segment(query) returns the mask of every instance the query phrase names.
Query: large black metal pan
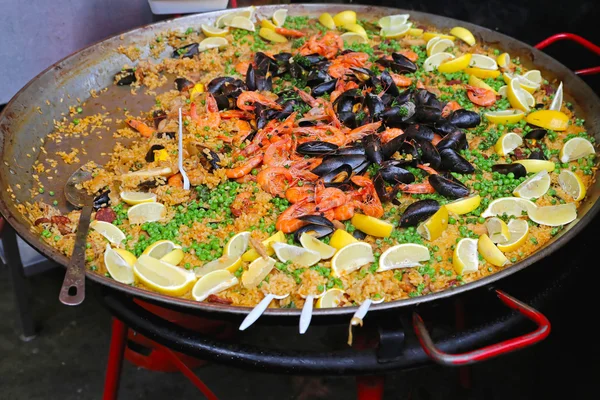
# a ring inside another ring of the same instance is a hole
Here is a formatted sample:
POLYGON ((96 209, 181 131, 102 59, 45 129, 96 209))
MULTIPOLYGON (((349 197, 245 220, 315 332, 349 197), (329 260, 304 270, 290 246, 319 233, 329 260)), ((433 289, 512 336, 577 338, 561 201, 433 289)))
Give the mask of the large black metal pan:
MULTIPOLYGON (((0 151, 2 158, 0 169, 0 211, 20 236, 48 257, 63 265, 68 264, 68 259, 51 247, 42 243, 30 230, 30 225, 16 209, 17 204, 29 200, 33 181, 32 164, 38 156, 41 142, 52 129, 52 121, 61 117, 78 98, 87 99, 91 90, 98 90, 112 85, 113 75, 129 60, 115 50, 120 46, 138 45, 147 52, 147 43, 151 42, 157 33, 169 30, 177 30, 212 22, 226 10, 171 20, 136 29, 93 45, 66 58, 44 71, 25 86, 10 102, 0 116, 0 151)), ((397 13, 411 13, 411 20, 445 29, 460 25, 468 28, 482 41, 493 44, 513 56, 519 56, 525 66, 540 69, 545 77, 562 81, 566 89, 566 99, 577 105, 576 113, 585 118, 586 129, 600 141, 600 100, 592 90, 570 70, 552 58, 528 45, 496 32, 468 23, 430 14, 382 7, 338 5, 288 5, 290 15, 318 15, 325 11, 333 13, 352 8, 363 18, 373 19, 397 13)), ((579 217, 542 249, 530 257, 487 278, 449 290, 429 295, 371 306, 373 311, 405 307, 438 300, 487 285, 520 271, 550 254, 573 238, 590 221, 599 209, 600 182, 595 182, 578 212, 579 217)), ((89 279, 131 295, 202 312, 245 314, 250 309, 198 302, 165 296, 118 283, 114 280, 90 273, 89 279)), ((355 307, 315 310, 315 318, 355 313, 355 307)), ((268 309, 267 315, 282 317, 299 317, 300 309, 268 309)), ((101 154, 97 143, 87 143, 88 158, 98 160, 101 154)), ((257 7, 257 15, 270 16, 274 10, 283 6, 257 7)), ((127 107, 136 108, 135 100, 131 99, 127 107)), ((60 175, 69 176, 71 172, 67 167, 60 175)), ((55 182, 57 189, 62 182, 55 182)), ((74 171, 79 165, 71 165, 74 171)), ((81 154, 82 162, 87 161, 81 154)))

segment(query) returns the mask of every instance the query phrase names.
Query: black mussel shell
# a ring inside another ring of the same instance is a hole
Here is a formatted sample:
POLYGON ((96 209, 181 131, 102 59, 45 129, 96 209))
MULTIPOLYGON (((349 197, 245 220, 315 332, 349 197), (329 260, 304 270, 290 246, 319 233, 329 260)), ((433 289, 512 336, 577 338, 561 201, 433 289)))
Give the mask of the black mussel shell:
POLYGON ((350 70, 352 71, 352 75, 360 82, 366 82, 370 80, 372 75, 372 71, 368 69, 364 68, 351 67, 350 70))
POLYGON ((342 124, 351 129, 353 129, 357 127, 358 126, 358 122, 356 118, 356 114, 351 111, 347 111, 349 112, 340 112, 337 114, 339 119, 342 124))
POLYGON ((475 169, 471 163, 464 158, 456 151, 449 148, 440 151, 441 161, 440 168, 443 170, 465 174, 469 174, 474 173, 475 169))
POLYGON ((199 43, 191 43, 193 44, 186 45, 174 50, 171 57, 174 58, 191 58, 195 55, 199 54, 199 43))
POLYGON ((353 237, 358 240, 363 240, 366 238, 367 234, 357 229, 355 229, 352 234, 353 237))
POLYGON ((331 226, 318 225, 314 224, 310 224, 301 228, 294 232, 294 240, 300 244, 300 239, 303 233, 307 233, 316 238, 319 239, 329 235, 336 229, 331 226))
POLYGON ((338 113, 347 112, 354 112, 353 108, 355 104, 362 103, 364 98, 360 89, 350 89, 340 94, 337 99, 333 103, 334 107, 338 113))
POLYGON ((277 61, 280 62, 289 62, 289 61, 293 54, 285 52, 280 52, 282 53, 275 54, 273 58, 277 61))
POLYGON ((126 86, 130 85, 135 82, 136 82, 136 78, 134 69, 133 68, 129 68, 127 69, 123 69, 116 74, 115 76, 116 84, 120 86, 126 86))
POLYGON ((418 121, 426 123, 435 123, 441 119, 441 110, 435 106, 416 106, 414 118, 418 121))
POLYGON ((393 164, 389 164, 381 168, 378 172, 381 176, 386 182, 394 184, 395 183, 402 183, 409 184, 415 182, 415 176, 409 171, 399 166, 393 164))
POLYGON ((371 164, 371 162, 367 160, 364 161, 364 162, 356 167, 353 172, 356 174, 363 174, 368 168, 371 164))
POLYGON ((218 109, 221 110, 229 109, 233 108, 234 104, 234 102, 230 98, 225 95, 221 94, 214 94, 213 96, 217 104, 218 109))
POLYGON ((164 146, 157 144, 151 146, 145 157, 145 160, 150 163, 155 161, 155 153, 153 152, 164 149, 164 146))
POLYGON ((368 160, 376 164, 381 164, 384 160, 383 150, 381 140, 379 136, 373 134, 365 137, 362 140, 365 149, 365 153, 368 160))
POLYGON ((510 164, 497 164, 492 166, 492 171, 497 172, 501 174, 507 174, 512 172, 516 178, 525 177, 527 173, 526 168, 522 164, 516 163, 510 164))
POLYGON ((548 132, 544 129, 538 128, 539 129, 534 129, 528 132, 524 137, 524 139, 529 139, 540 140, 544 138, 548 132))
POLYGON ((325 174, 321 177, 325 184, 334 183, 346 183, 351 178, 353 171, 351 166, 344 164, 339 167, 325 174))
POLYGON ((249 64, 246 74, 246 87, 247 85, 249 91, 255 91, 257 90, 256 81, 256 73, 252 65, 253 64, 249 64))
POLYGON ((103 192, 94 198, 93 203, 93 205, 94 209, 98 210, 99 208, 106 207, 110 205, 110 200, 109 196, 110 190, 108 190, 103 192))
POLYGON ((336 169, 345 164, 350 166, 353 171, 362 164, 367 161, 366 157, 362 155, 354 155, 342 156, 334 155, 332 156, 326 156, 321 164, 313 169, 312 172, 320 176, 322 176, 336 169))
POLYGON ((270 75, 266 77, 257 77, 256 80, 256 87, 258 91, 272 91, 273 87, 272 79, 270 75))
POLYGON ((143 191, 147 191, 151 189, 155 188, 159 186, 159 182, 153 179, 154 180, 150 180, 144 181, 137 185, 138 189, 142 190, 143 191))
POLYGON ((396 63, 402 66, 406 72, 413 73, 411 72, 416 72, 417 68, 417 66, 405 56, 399 53, 392 53, 392 57, 395 63, 396 63))
POLYGON ((219 169, 222 167, 218 164, 220 163, 220 159, 217 153, 212 150, 208 148, 202 148, 198 155, 201 163, 206 169, 210 171, 219 169))
POLYGON ((262 52, 256 52, 254 59, 254 64, 258 73, 264 77, 269 72, 273 73, 278 70, 278 65, 277 61, 269 56, 262 52))
POLYGON ((379 96, 367 92, 365 99, 365 104, 369 112, 370 121, 373 122, 378 121, 381 117, 381 115, 384 111, 385 107, 382 101, 379 96))
POLYGON ((376 172, 372 179, 375 188, 380 201, 385 202, 385 201, 389 201, 387 188, 385 179, 383 178, 381 172, 381 168, 380 170, 376 172))
POLYGON ((321 83, 314 87, 311 91, 311 95, 314 97, 320 97, 327 93, 329 93, 333 92, 337 83, 337 79, 333 79, 335 80, 326 81, 321 83))
POLYGON ((436 192, 445 197, 453 199, 456 199, 468 196, 469 192, 469 189, 459 181, 453 180, 438 174, 435 174, 428 177, 429 182, 433 187, 436 191, 436 192))
POLYGON ((396 97, 400 95, 400 93, 393 79, 387 70, 384 70, 380 75, 379 80, 380 78, 381 84, 381 85, 385 93, 390 95, 394 97, 396 97))
POLYGON ((217 77, 209 82, 206 87, 206 91, 214 94, 216 93, 220 93, 224 84, 233 82, 236 79, 232 77, 217 77))
POLYGON ((412 89, 407 89, 402 92, 396 97, 396 101, 400 104, 404 104, 405 103, 413 100, 414 92, 412 89))
POLYGON ((153 118, 154 127, 157 128, 158 128, 159 123, 163 120, 167 118, 167 115, 165 111, 161 109, 154 111, 152 116, 153 118))
POLYGON ((408 138, 429 141, 433 140, 434 136, 432 129, 425 125, 421 124, 413 124, 408 127, 404 131, 408 138))
POLYGON ((175 79, 175 84, 178 91, 182 92, 187 91, 193 87, 194 86, 194 82, 182 77, 175 79))
POLYGON ((303 67, 308 69, 326 60, 323 56, 320 55, 315 53, 316 54, 312 54, 304 56, 296 56, 294 59, 295 62, 299 64, 303 67))
POLYGON ((472 128, 477 126, 480 124, 481 120, 479 113, 474 112, 463 109, 459 109, 452 112, 447 119, 450 123, 454 124, 457 128, 472 128))
POLYGON ((547 159, 543 151, 539 149, 535 149, 537 150, 532 150, 528 158, 528 159, 547 160, 547 159))
POLYGON ((175 139, 176 135, 176 133, 174 132, 158 132, 157 134, 157 138, 162 139, 175 139))
POLYGON ((447 135, 441 140, 437 143, 436 147, 439 153, 440 152, 445 149, 462 150, 467 148, 468 146, 467 138, 465 132, 457 130, 447 135))
POLYGON ((394 101, 394 97, 391 95, 387 93, 380 93, 380 97, 381 101, 384 106, 384 109, 390 107, 393 101, 394 101))
POLYGON ((301 78, 305 75, 305 71, 304 70, 298 63, 294 62, 293 62, 289 64, 289 72, 292 77, 296 79, 300 79, 301 78))
POLYGON ((440 207, 439 203, 435 200, 427 199, 429 200, 421 200, 413 203, 408 206, 404 212, 400 219, 400 226, 403 227, 417 226, 420 223, 424 221, 438 211, 440 207))
POLYGON ((414 101, 417 106, 432 106, 437 108, 441 108, 439 103, 435 94, 424 89, 418 89, 414 92, 413 97, 414 101))
POLYGON ((397 106, 393 106, 385 110, 382 114, 382 118, 386 126, 391 127, 399 127, 404 128, 408 120, 412 118, 415 114, 416 110, 414 103, 410 102, 405 103, 397 106))
POLYGON ((313 87, 325 82, 332 80, 332 77, 325 71, 327 70, 319 70, 313 69, 308 73, 307 78, 307 84, 309 87, 313 87))
POLYGON ((329 227, 334 228, 334 227, 333 223, 326 218, 318 215, 305 215, 297 218, 301 220, 309 223, 315 225, 325 226, 329 227))
POLYGON ((438 151, 434 145, 430 141, 417 139, 415 142, 418 150, 420 154, 420 158, 422 163, 427 163, 434 169, 438 169, 441 163, 441 157, 438 151))
POLYGON ((400 150, 407 138, 407 134, 403 134, 394 138, 388 142, 383 146, 383 151, 384 159, 389 159, 392 155, 400 150))
POLYGON ((332 143, 321 141, 311 141, 300 144, 296 148, 296 152, 303 155, 310 155, 308 156, 317 155, 322 155, 334 153, 340 147, 332 143))
POLYGON ((365 156, 366 152, 363 146, 349 146, 351 147, 347 147, 339 148, 339 149, 335 151, 335 155, 338 156, 347 156, 356 155, 365 156))
POLYGON ((441 135, 441 136, 445 136, 455 132, 460 132, 460 129, 455 125, 445 120, 440 120, 432 125, 432 129, 437 133, 441 135))

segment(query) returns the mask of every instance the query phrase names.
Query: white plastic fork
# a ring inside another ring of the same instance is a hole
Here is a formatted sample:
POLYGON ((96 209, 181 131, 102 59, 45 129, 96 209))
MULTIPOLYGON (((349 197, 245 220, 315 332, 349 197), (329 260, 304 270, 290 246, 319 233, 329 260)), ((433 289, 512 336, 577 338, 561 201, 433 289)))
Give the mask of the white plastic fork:
POLYGON ((182 115, 181 108, 179 108, 179 126, 178 149, 178 162, 179 172, 181 173, 183 181, 183 186, 184 190, 190 190, 190 182, 188 177, 183 167, 183 132, 182 115))
POLYGON ((351 325, 354 326, 358 325, 362 325, 362 322, 366 315, 372 303, 373 304, 379 304, 383 302, 385 298, 381 298, 380 300, 374 301, 370 299, 365 300, 360 306, 353 316, 351 320, 351 325))
POLYGON ((243 331, 253 324, 264 312, 268 307, 272 300, 275 299, 281 300, 289 296, 289 294, 281 295, 280 296, 272 294, 267 294, 263 300, 248 314, 241 324, 239 328, 240 331, 243 331))
POLYGON ((310 294, 305 297, 305 302, 301 314, 299 322, 299 333, 304 334, 307 330, 310 324, 312 318, 313 304, 314 300, 320 298, 326 293, 325 289, 320 295, 314 295, 310 294))

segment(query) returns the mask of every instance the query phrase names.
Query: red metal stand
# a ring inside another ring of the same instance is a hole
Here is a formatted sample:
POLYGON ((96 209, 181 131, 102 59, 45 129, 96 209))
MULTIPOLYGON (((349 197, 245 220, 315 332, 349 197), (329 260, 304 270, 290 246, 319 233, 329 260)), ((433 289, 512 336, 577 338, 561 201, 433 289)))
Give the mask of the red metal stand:
POLYGON ((112 332, 106 372, 104 389, 103 400, 116 400, 117 398, 119 384, 125 347, 128 328, 119 320, 113 317, 112 328, 112 332))
MULTIPOLYGON (((550 37, 546 39, 534 46, 537 49, 541 50, 554 43, 558 41, 565 40, 569 40, 574 41, 578 43, 589 50, 600 56, 600 46, 598 46, 584 38, 578 35, 570 33, 560 33, 550 37)), ((575 74, 582 75, 590 75, 600 73, 600 66, 573 71, 575 74)))

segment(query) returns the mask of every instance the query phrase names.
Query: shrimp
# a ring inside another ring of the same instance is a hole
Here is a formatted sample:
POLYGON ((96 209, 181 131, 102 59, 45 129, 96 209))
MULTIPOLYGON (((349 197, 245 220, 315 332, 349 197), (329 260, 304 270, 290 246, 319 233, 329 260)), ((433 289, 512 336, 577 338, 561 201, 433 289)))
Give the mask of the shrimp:
POLYGON ((257 182, 263 190, 273 195, 281 197, 285 197, 285 191, 290 186, 294 179, 288 169, 284 167, 267 167, 259 172, 257 176, 257 182))
POLYGON ((462 108, 458 102, 454 101, 449 101, 444 107, 441 114, 443 118, 445 118, 449 116, 452 112, 458 110, 462 108))
POLYGON ((290 29, 280 27, 276 27, 278 28, 275 28, 275 32, 281 35, 288 37, 297 38, 304 37, 305 35, 306 34, 298 30, 290 29))
POLYGON ((288 188, 285 193, 285 197, 290 203, 294 204, 301 201, 305 201, 314 202, 315 196, 315 190, 314 186, 304 185, 302 186, 296 186, 288 188))
POLYGON ((401 129, 397 128, 388 128, 380 134, 380 137, 383 144, 387 143, 393 139, 403 134, 405 132, 401 129))
POLYGON ((294 88, 295 92, 298 94, 302 101, 303 101, 309 105, 314 108, 319 106, 319 104, 315 98, 313 96, 306 92, 295 87, 294 88))
POLYGON ((343 131, 332 126, 323 126, 316 126, 300 127, 294 128, 293 132, 300 135, 306 136, 306 138, 298 140, 300 144, 308 141, 319 140, 335 144, 339 146, 344 146, 347 142, 347 138, 343 131))
POLYGON ((206 103, 206 114, 201 116, 197 115, 196 103, 191 103, 190 108, 190 116, 193 121, 200 127, 206 127, 215 128, 219 126, 221 119, 216 101, 214 97, 211 93, 207 93, 205 101, 206 103))
POLYGON ((307 215, 315 214, 316 210, 316 206, 315 203, 304 200, 292 205, 279 216, 276 222, 276 229, 285 233, 291 233, 308 224, 308 222, 298 219, 300 217, 307 215))
POLYGON ((417 164, 417 168, 418 168, 426 172, 430 175, 437 175, 438 173, 437 171, 429 166, 421 164, 417 164))
POLYGON ((345 204, 337 207, 333 209, 334 215, 334 219, 340 221, 344 221, 349 219, 353 217, 355 213, 355 207, 353 203, 347 203, 345 204))
POLYGON ((345 75, 351 72, 351 67, 360 68, 365 67, 369 57, 369 55, 365 53, 359 52, 352 52, 340 56, 335 59, 329 67, 328 70, 328 74, 334 78, 341 78, 345 75))
POLYGON ((424 183, 412 184, 397 184, 395 187, 404 193, 415 194, 420 194, 435 193, 435 189, 431 185, 429 182, 422 182, 424 183))
POLYGON ((231 119, 236 118, 244 120, 250 120, 254 119, 254 115, 251 113, 238 110, 228 110, 224 111, 221 111, 219 116, 223 119, 231 119))
POLYGON ((398 74, 394 73, 390 73, 391 76, 396 86, 404 87, 408 87, 412 84, 412 80, 408 77, 398 74))
POLYGON ((132 119, 127 119, 126 122, 129 126, 136 130, 144 137, 148 138, 152 136, 156 131, 154 128, 150 127, 143 122, 138 120, 132 119))
POLYGON ((346 82, 339 78, 336 84, 335 90, 331 93, 330 98, 331 103, 332 103, 344 92, 348 90, 355 89, 359 87, 357 83, 353 81, 348 81, 346 82))
POLYGON ((350 131, 346 137, 346 144, 359 140, 368 135, 376 132, 379 128, 383 122, 379 121, 380 122, 369 123, 354 129, 350 131))
POLYGON ((235 123, 237 132, 235 136, 231 138, 231 142, 238 145, 244 141, 252 132, 253 130, 251 126, 247 121, 241 120, 237 120, 235 123))
POLYGON ((496 96, 494 92, 488 89, 481 88, 475 87, 468 85, 466 85, 468 93, 467 94, 471 102, 479 106, 488 107, 492 105, 496 102, 496 96))
POLYGON ((377 193, 374 185, 371 179, 358 175, 351 177, 352 182, 361 187, 357 192, 357 197, 360 198, 353 203, 358 208, 365 214, 379 219, 384 213, 383 207, 377 193))
POLYGON ((310 37, 304 45, 299 49, 299 53, 305 56, 316 53, 328 59, 334 58, 344 48, 344 44, 342 39, 339 35, 332 31, 329 31, 321 37, 317 34, 310 37))
POLYGON ((170 176, 167 181, 167 184, 170 186, 183 188, 183 180, 182 175, 181 173, 177 173, 177 174, 170 176))
POLYGON ((290 159, 291 140, 289 136, 283 139, 269 145, 265 151, 264 156, 263 163, 268 166, 277 167, 289 166, 291 162, 290 159))
POLYGON ((253 169, 257 167, 262 163, 263 159, 263 155, 259 154, 249 159, 243 164, 235 168, 227 169, 226 172, 226 176, 231 179, 235 179, 240 178, 250 173, 253 169))
POLYGON ((243 91, 239 96, 236 103, 238 108, 244 111, 254 111, 255 107, 245 103, 259 103, 269 108, 277 110, 281 110, 283 108, 278 103, 261 93, 254 91, 243 91))
POLYGON ((346 203, 347 199, 343 191, 337 188, 325 188, 323 183, 321 180, 315 187, 315 202, 319 211, 327 211, 333 209, 342 205, 346 203))
POLYGON ((418 55, 416 52, 409 50, 402 50, 398 52, 410 60, 410 61, 415 62, 417 61, 419 56, 418 55))

